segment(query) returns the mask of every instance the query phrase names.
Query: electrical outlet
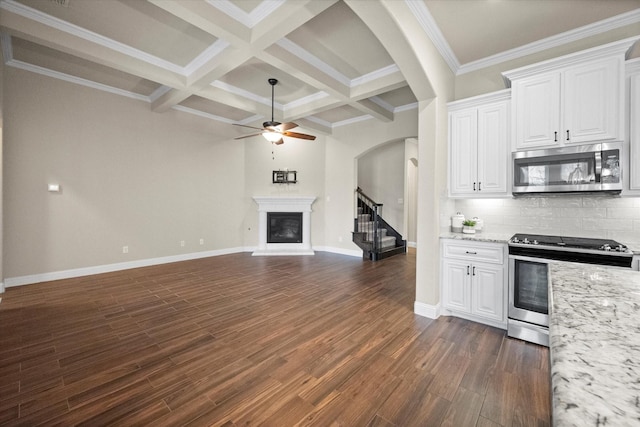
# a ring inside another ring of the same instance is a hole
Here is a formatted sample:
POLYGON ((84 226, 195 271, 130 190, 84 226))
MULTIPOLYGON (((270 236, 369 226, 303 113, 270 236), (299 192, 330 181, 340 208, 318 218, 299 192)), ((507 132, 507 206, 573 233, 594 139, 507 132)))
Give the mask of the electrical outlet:
POLYGON ((200 246, 201 245, 204 245, 204 240, 202 237, 199 241, 200 246))
POLYGON ((128 246, 123 246, 122 249, 122 253, 125 254, 129 252, 129 250, 128 246))
POLYGON ((183 240, 180 241, 180 246, 183 247, 185 246, 185 241, 183 240))

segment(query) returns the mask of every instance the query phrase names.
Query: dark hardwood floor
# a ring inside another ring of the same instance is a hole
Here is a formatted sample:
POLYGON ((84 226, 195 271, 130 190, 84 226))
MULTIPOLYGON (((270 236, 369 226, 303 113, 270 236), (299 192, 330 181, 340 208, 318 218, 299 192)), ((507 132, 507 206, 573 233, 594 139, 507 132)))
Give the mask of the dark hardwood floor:
POLYGON ((414 315, 415 283, 415 253, 374 262, 319 251, 315 256, 289 257, 255 257, 244 253, 12 288, 3 293, 0 305, 0 425, 155 425, 207 425, 430 426, 546 426, 550 425, 548 350, 542 347, 507 338, 504 331, 448 316, 433 320, 414 315))

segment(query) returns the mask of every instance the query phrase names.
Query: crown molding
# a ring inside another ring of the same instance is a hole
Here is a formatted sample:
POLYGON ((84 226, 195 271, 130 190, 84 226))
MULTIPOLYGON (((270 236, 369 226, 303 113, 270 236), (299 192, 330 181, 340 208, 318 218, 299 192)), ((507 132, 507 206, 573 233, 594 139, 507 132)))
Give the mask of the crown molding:
MULTIPOLYGON (((249 99, 255 102, 263 104, 271 107, 271 98, 265 98, 257 95, 252 92, 242 89, 219 80, 215 80, 209 85, 211 86, 242 97, 249 99)), ((282 111, 283 109, 283 105, 274 101, 274 107, 282 111)))
POLYGON ((320 91, 313 94, 295 100, 288 103, 283 106, 283 111, 285 111, 293 109, 325 98, 329 96, 329 94, 323 91, 320 91))
POLYGON ((415 109, 419 108, 418 107, 418 102, 414 102, 416 103, 412 103, 401 106, 395 107, 393 110, 394 113, 397 113, 415 109))
POLYGON ((460 67, 460 63, 436 23, 423 0, 404 0, 406 5, 411 11, 418 22, 450 68, 455 74, 460 67))
POLYGON ((485 105, 488 103, 505 101, 509 101, 511 98, 511 89, 504 89, 502 90, 486 94, 477 95, 472 97, 454 101, 447 103, 447 109, 449 112, 463 109, 485 105))
POLYGON ((592 36, 596 35, 622 27, 640 22, 640 8, 632 11, 622 14, 582 27, 553 36, 516 48, 472 62, 460 66, 455 75, 460 75, 498 64, 557 47, 592 36))
POLYGON ((624 61, 624 56, 635 42, 639 40, 640 36, 635 36, 603 45, 547 60, 515 69, 503 72, 502 74, 508 88, 511 82, 515 79, 526 77, 535 74, 557 70, 564 67, 590 60, 594 60, 602 58, 618 56, 624 61))
POLYGON ((401 71, 396 64, 392 64, 387 66, 355 78, 351 80, 349 84, 350 88, 353 88, 376 80, 401 71))
POLYGON ((331 130, 333 129, 333 126, 331 122, 321 119, 315 116, 311 115, 312 116, 308 116, 304 117, 304 119, 317 124, 321 126, 325 127, 331 130))
POLYGON ((406 4, 412 13, 451 69, 456 75, 460 75, 481 69, 557 47, 595 35, 640 22, 640 8, 591 24, 512 49, 461 65, 429 11, 423 0, 405 0, 406 4))
POLYGON ((150 103, 151 101, 150 97, 99 83, 45 68, 17 60, 11 60, 5 64, 18 69, 32 72, 72 83, 126 97, 150 103))
POLYGON ((330 127, 335 128, 352 124, 375 118, 371 115, 367 114, 365 115, 364 115, 336 122, 334 122, 330 127))
POLYGON ((191 114, 201 117, 229 124, 238 123, 236 121, 223 117, 201 111, 180 105, 173 105, 171 109, 191 114))

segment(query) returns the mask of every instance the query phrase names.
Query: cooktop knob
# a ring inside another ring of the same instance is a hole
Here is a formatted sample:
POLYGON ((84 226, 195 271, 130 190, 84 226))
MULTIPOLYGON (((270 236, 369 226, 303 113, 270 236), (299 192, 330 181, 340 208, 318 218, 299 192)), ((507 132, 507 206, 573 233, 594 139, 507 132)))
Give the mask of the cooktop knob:
POLYGON ((616 251, 621 252, 626 252, 626 247, 623 245, 618 245, 615 249, 616 251))
POLYGON ((532 243, 532 244, 537 245, 540 243, 538 241, 534 239, 532 243))
POLYGON ((515 236, 512 240, 513 243, 518 243, 520 242, 518 238, 516 237, 515 236))
POLYGON ((522 242, 522 243, 527 244, 531 243, 530 242, 528 239, 528 238, 525 237, 522 242))
POLYGON ((599 248, 601 249, 599 250, 609 251, 613 250, 612 249, 610 245, 609 244, 605 244, 599 248))

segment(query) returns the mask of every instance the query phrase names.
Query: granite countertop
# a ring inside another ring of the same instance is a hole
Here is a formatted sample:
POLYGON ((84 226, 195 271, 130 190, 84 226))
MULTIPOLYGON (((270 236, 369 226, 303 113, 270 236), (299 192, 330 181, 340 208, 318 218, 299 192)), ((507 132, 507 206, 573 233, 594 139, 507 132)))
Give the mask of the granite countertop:
POLYGON ((489 232, 482 232, 471 234, 451 232, 447 230, 440 233, 440 238, 443 239, 469 240, 474 241, 488 242, 501 243, 507 243, 514 233, 505 234, 507 233, 489 232))
POLYGON ((640 272, 623 269, 562 262, 555 262, 551 264, 550 313, 550 350, 553 397, 553 421, 555 426, 640 426, 640 272))

